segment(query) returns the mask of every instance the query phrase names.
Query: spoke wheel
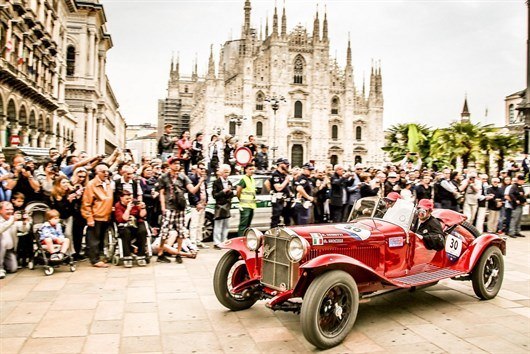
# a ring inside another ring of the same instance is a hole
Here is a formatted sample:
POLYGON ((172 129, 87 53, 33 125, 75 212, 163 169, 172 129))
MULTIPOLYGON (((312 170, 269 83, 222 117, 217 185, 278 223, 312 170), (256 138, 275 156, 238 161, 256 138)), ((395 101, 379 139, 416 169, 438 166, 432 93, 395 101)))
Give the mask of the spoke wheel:
POLYGON ((215 295, 221 304, 231 310, 236 311, 247 309, 251 307, 258 299, 254 297, 246 297, 241 294, 234 294, 230 291, 237 285, 249 279, 249 277, 245 262, 241 258, 237 251, 231 250, 222 256, 215 270, 213 283, 215 295))
POLYGON ((499 248, 495 246, 491 246, 483 253, 475 267, 472 274, 472 283, 475 294, 480 298, 486 300, 494 298, 500 290, 502 284, 504 272, 504 266, 503 255, 499 248))
POLYGON ((321 350, 335 346, 344 340, 353 326, 357 315, 359 300, 358 290, 355 281, 349 274, 342 271, 332 271, 323 274, 314 280, 309 287, 304 297, 301 313, 301 320, 302 330, 306 339, 321 350))

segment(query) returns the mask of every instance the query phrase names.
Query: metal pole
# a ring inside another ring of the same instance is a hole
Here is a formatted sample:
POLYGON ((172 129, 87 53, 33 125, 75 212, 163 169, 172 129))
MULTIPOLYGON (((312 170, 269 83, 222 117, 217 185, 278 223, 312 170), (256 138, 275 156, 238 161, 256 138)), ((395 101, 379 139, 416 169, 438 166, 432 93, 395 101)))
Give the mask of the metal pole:
POLYGON ((524 138, 525 136, 524 143, 524 153, 526 154, 530 153, 530 105, 530 0, 526 0, 527 10, 527 51, 526 55, 527 75, 527 80, 526 93, 524 101, 524 107, 522 107, 524 115, 524 138))

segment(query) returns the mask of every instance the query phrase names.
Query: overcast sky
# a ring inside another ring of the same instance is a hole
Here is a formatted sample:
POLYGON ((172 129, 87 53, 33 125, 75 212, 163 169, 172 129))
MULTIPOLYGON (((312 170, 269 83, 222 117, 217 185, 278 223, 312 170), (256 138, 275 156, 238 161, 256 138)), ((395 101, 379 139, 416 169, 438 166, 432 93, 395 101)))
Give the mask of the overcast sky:
MULTIPOLYGON (((419 122, 434 127, 445 126, 459 117, 466 92, 473 122, 504 124, 504 97, 525 87, 527 18, 525 0, 473 1, 419 0, 388 1, 369 0, 365 1, 347 0, 307 1, 285 0, 288 33, 298 24, 305 25, 311 33, 318 2, 321 21, 326 5, 329 27, 330 55, 337 58, 341 67, 345 65, 347 41, 350 32, 356 85, 361 88, 363 74, 369 79, 371 59, 381 60, 383 76, 384 110, 384 127, 403 122, 419 122)), ((204 74, 207 68, 210 44, 214 44, 214 55, 217 65, 219 46, 227 40, 239 38, 243 21, 244 0, 102 0, 107 16, 107 28, 113 39, 114 47, 108 52, 107 73, 123 114, 129 124, 148 122, 157 123, 157 100, 165 97, 172 53, 179 53, 181 75, 190 75, 197 55, 199 75, 204 74)), ((252 0, 252 26, 258 29, 268 15, 271 29, 274 0, 252 0)), ((278 0, 279 17, 284 2, 278 0)))

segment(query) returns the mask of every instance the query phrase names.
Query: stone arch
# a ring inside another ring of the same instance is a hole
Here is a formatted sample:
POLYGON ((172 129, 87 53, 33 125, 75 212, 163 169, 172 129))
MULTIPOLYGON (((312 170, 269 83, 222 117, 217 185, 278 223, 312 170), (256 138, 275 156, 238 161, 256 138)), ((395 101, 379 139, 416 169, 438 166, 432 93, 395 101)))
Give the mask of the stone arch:
POLYGON ((53 126, 51 122, 51 119, 48 115, 46 118, 45 132, 48 134, 53 134, 53 126))
POLYGON ((36 115, 34 110, 31 110, 29 118, 29 128, 34 129, 38 128, 37 127, 37 124, 36 115))
POLYGON ((7 113, 6 111, 7 117, 7 121, 12 122, 17 122, 17 112, 15 103, 13 99, 10 99, 7 106, 7 113))
POLYGON ((28 114, 27 113, 27 109, 25 105, 21 105, 19 111, 19 124, 25 127, 27 127, 29 124, 28 114))
POLYGON ((45 132, 45 119, 42 113, 39 116, 37 123, 37 128, 39 131, 40 132, 45 132))

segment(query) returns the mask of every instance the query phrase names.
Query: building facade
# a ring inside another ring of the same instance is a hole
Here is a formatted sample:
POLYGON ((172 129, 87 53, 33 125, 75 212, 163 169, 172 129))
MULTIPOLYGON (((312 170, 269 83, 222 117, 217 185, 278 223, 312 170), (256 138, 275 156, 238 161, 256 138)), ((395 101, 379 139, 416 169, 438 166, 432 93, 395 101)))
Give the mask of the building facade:
POLYGON ((105 29, 105 18, 102 6, 97 0, 13 0, 0 5, 0 45, 2 49, 0 60, 0 142, 2 147, 16 145, 46 148, 54 146, 61 148, 74 141, 78 150, 85 150, 92 154, 110 152, 110 146, 125 146, 125 122, 118 110, 118 105, 104 72, 106 51, 113 45, 105 29), (86 113, 92 109, 93 114, 79 114, 83 109, 86 113), (78 38, 83 36, 87 37, 83 43, 78 38), (85 95, 88 90, 96 94, 85 95), (99 129, 87 130, 89 126, 99 129), (89 72, 90 64, 94 69, 89 72))
POLYGON ((247 0, 244 4, 244 20, 240 39, 225 42, 221 47, 217 66, 211 49, 207 74, 203 77, 198 77, 196 68, 190 78, 180 78, 178 61, 171 65, 167 98, 182 99, 181 110, 185 113, 190 112, 190 129, 192 136, 199 131, 204 132, 208 141, 210 134, 236 135, 239 140, 246 140, 251 133, 260 142, 271 146, 271 157, 289 157, 294 167, 312 159, 317 163, 350 164, 361 162, 369 164, 381 164, 384 158, 381 148, 384 144, 382 75, 380 65, 371 68, 369 90, 357 88, 354 82, 351 48, 348 41, 345 67, 341 68, 336 59, 330 59, 330 45, 327 15, 321 21, 317 11, 311 35, 304 27, 299 25, 287 33, 287 16, 284 7, 280 22, 275 7, 271 33, 267 22, 264 33, 251 27, 251 2, 247 0))

